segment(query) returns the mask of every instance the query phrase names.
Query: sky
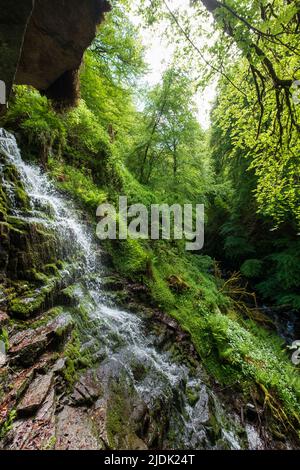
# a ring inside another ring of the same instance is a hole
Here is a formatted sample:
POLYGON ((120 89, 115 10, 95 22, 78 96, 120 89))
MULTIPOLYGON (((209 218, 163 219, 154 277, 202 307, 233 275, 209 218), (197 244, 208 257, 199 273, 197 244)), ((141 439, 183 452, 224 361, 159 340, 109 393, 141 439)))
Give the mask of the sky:
MULTIPOLYGON (((150 86, 157 84, 160 80, 164 71, 172 60, 174 49, 168 42, 164 34, 164 25, 161 25, 155 35, 151 29, 144 28, 140 28, 141 35, 146 54, 145 57, 146 62, 149 66, 149 73, 146 79, 150 86)), ((214 83, 207 87, 204 91, 199 91, 195 98, 195 102, 197 106, 198 119, 201 125, 204 129, 208 129, 210 125, 210 117, 209 117, 213 102, 216 95, 216 84, 214 83)), ((189 0, 168 0, 168 3, 172 9, 174 9, 180 6, 187 7, 189 4, 189 0)), ((143 21, 137 14, 131 13, 130 18, 135 25, 140 27, 143 23, 143 21)))

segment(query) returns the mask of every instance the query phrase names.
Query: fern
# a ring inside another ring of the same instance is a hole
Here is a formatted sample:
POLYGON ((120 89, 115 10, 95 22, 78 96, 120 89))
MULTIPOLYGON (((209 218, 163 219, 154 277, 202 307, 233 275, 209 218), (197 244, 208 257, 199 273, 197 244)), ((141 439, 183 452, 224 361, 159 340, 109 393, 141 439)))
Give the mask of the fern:
POLYGON ((263 262, 261 260, 255 259, 250 259, 245 261, 241 267, 241 272, 244 276, 248 278, 252 278, 259 277, 262 271, 263 266, 263 262))

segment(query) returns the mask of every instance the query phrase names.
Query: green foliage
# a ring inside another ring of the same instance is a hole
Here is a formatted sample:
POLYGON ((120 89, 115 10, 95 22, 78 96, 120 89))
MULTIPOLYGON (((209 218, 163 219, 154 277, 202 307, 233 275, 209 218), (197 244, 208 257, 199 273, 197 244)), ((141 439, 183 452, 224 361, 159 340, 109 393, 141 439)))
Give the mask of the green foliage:
POLYGON ((89 109, 83 100, 81 100, 78 107, 68 113, 66 117, 66 127, 68 131, 68 146, 75 149, 78 154, 83 152, 95 154, 99 151, 99 145, 105 146, 109 144, 109 139, 106 131, 98 122, 98 120, 94 113, 89 109))
MULTIPOLYGON (((127 195, 129 204, 142 203, 148 207, 154 203, 207 203, 207 229, 206 255, 186 253, 183 241, 107 240, 102 244, 111 257, 114 267, 122 276, 145 286, 149 303, 174 317, 191 338, 208 372, 223 385, 242 391, 248 399, 252 392, 259 392, 262 406, 269 407, 276 418, 292 426, 299 421, 300 383, 296 371, 277 336, 240 315, 233 300, 225 292, 224 281, 213 273, 218 271, 214 258, 221 260, 226 271, 240 271, 265 300, 300 309, 300 243, 297 235, 300 217, 298 108, 292 105, 289 86, 273 83, 278 77, 297 78, 297 43, 295 39, 296 11, 293 3, 276 0, 271 8, 264 3, 232 0, 215 12, 215 27, 209 32, 206 47, 212 55, 209 73, 207 66, 193 69, 203 51, 197 48, 197 60, 191 52, 187 36, 198 37, 202 27, 197 21, 206 16, 199 2, 193 2, 193 18, 186 18, 178 35, 178 20, 184 20, 179 14, 174 16, 163 6, 162 17, 171 19, 173 39, 182 45, 159 84, 137 95, 137 86, 144 70, 143 49, 137 30, 126 17, 125 1, 111 13, 85 57, 81 73, 82 99, 76 109, 62 114, 55 113, 50 102, 32 88, 17 87, 9 110, 1 122, 9 129, 19 131, 25 155, 40 161, 47 167, 58 187, 70 195, 82 208, 95 215, 97 206, 104 201, 117 203, 119 195, 127 195), (212 128, 209 136, 202 130, 198 122, 193 98, 197 85, 204 85, 220 63, 222 67, 217 99, 212 115, 212 128), (276 77, 272 78, 265 57, 271 58, 276 77), (262 47, 262 56, 253 45, 262 47), (221 33, 226 25, 227 35, 221 33), (232 48, 233 42, 240 52, 232 48)), ((65 350, 67 360, 63 375, 71 387, 80 370, 90 364, 90 358, 82 353, 78 333, 74 333, 65 350)), ((156 0, 146 12, 152 23, 161 2, 156 0)), ((112 417, 111 433, 119 427, 119 410, 112 417)), ((24 306, 19 298, 14 300, 15 311, 22 313, 24 306)), ((56 266, 46 266, 47 274, 57 275, 56 266)), ((33 310, 40 299, 33 299, 33 310)), ((1 203, 5 210, 5 201, 1 193, 1 203)), ((8 214, 1 208, 4 218, 8 214)))
POLYGON ((49 170, 57 182, 58 187, 65 191, 75 199, 81 206, 85 208, 93 215, 94 215, 98 206, 102 203, 106 201, 107 195, 104 189, 99 188, 93 181, 91 175, 91 170, 84 171, 62 162, 59 162, 55 159, 50 159, 49 164, 49 170))
POLYGON ((6 420, 2 425, 0 428, 0 439, 2 440, 12 428, 13 423, 15 420, 17 416, 17 414, 16 410, 12 410, 9 414, 6 420))
MULTIPOLYGON (((273 221, 275 227, 288 220, 299 223, 299 187, 297 180, 299 165, 297 161, 299 150, 298 130, 292 128, 291 133, 283 133, 276 120, 277 111, 275 98, 271 95, 266 100, 264 106, 265 111, 261 118, 261 125, 259 135, 257 131, 257 123, 259 119, 260 108, 256 106, 254 114, 251 112, 251 103, 255 103, 255 89, 253 81, 248 75, 248 69, 245 61, 241 61, 234 65, 233 72, 241 77, 247 97, 237 94, 235 89, 229 84, 223 81, 217 107, 214 112, 214 124, 219 127, 221 135, 227 139, 227 149, 230 141, 230 146, 226 153, 222 151, 221 156, 226 159, 228 165, 243 167, 239 160, 241 156, 247 160, 246 169, 255 175, 255 184, 253 188, 257 205, 257 211, 265 217, 273 221)), ((288 130, 290 117, 287 109, 281 115, 281 127, 288 130)), ((293 73, 290 64, 283 64, 291 75, 293 73)), ((297 105, 295 119, 299 119, 297 105)))
POLYGON ((249 259, 244 262, 241 267, 241 272, 245 277, 250 278, 255 278, 260 276, 262 270, 263 264, 264 263, 260 260, 254 259, 249 259))
POLYGON ((128 239, 123 241, 116 240, 108 241, 106 244, 108 251, 111 255, 116 269, 125 276, 134 279, 139 279, 146 270, 148 258, 147 250, 139 240, 128 239))
POLYGON ((12 104, 9 108, 8 112, 3 119, 3 125, 10 129, 14 130, 17 124, 17 129, 22 131, 22 136, 26 138, 28 142, 38 145, 46 144, 59 148, 65 144, 66 134, 64 123, 60 116, 55 113, 49 101, 34 89, 24 86, 19 86, 14 88, 14 95, 12 104))
POLYGON ((91 359, 88 351, 81 352, 81 343, 79 334, 76 330, 72 332, 72 336, 66 347, 64 351, 64 355, 66 359, 66 364, 63 370, 63 376, 67 383, 69 388, 72 389, 73 386, 78 378, 80 370, 84 370, 86 368, 91 366, 91 359))
POLYGON ((9 349, 9 337, 8 332, 6 328, 2 328, 0 331, 0 341, 2 341, 4 343, 6 351, 7 350, 9 349))
POLYGON ((295 368, 283 350, 281 342, 273 333, 271 334, 251 321, 245 322, 243 326, 223 315, 216 315, 208 318, 207 325, 207 335, 212 336, 215 349, 211 353, 217 352, 217 356, 219 361, 217 366, 219 378, 224 384, 236 377, 245 388, 251 389, 255 385, 263 384, 264 388, 270 391, 285 407, 291 416, 295 415, 300 419, 300 408, 299 404, 300 392, 300 383, 299 378, 295 373, 295 368))
POLYGON ((267 299, 275 299, 276 303, 280 305, 290 305, 292 308, 299 309, 299 299, 300 277, 299 267, 300 255, 300 242, 282 239, 277 241, 276 246, 276 251, 268 256, 264 257, 265 275, 262 280, 257 286, 258 291, 267 299))
POLYGON ((195 91, 187 75, 182 71, 171 66, 164 74, 162 82, 147 94, 139 132, 139 140, 135 144, 127 159, 128 165, 142 184, 149 186, 167 201, 180 202, 184 197, 186 202, 203 202, 205 195, 205 190, 209 184, 210 168, 207 156, 206 137, 197 121, 195 106, 191 98, 195 91))
POLYGON ((97 36, 90 49, 97 62, 97 69, 100 76, 121 87, 128 86, 134 86, 136 82, 136 78, 145 70, 144 56, 144 52, 140 37, 138 28, 133 25, 126 13, 126 7, 120 2, 114 6, 113 11, 106 16, 106 20, 100 29, 97 36))

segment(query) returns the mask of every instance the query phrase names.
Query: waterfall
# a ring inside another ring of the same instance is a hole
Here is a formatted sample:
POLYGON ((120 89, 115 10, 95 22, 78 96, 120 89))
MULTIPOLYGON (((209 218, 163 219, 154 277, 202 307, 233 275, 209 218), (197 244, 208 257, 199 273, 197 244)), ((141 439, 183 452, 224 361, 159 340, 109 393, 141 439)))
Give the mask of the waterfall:
MULTIPOLYGON (((14 216, 34 221, 53 229, 59 238, 61 243, 66 244, 74 259, 79 258, 78 288, 76 294, 88 310, 88 320, 85 328, 89 336, 89 345, 92 345, 102 367, 116 367, 116 374, 119 370, 133 386, 137 394, 149 408, 157 407, 159 402, 162 409, 168 410, 168 428, 173 430, 172 440, 166 438, 166 445, 174 448, 189 449, 217 448, 217 444, 212 441, 209 420, 209 404, 213 404, 213 408, 222 430, 222 439, 230 449, 239 449, 245 447, 235 428, 240 425, 239 417, 228 411, 204 379, 205 375, 200 365, 195 371, 187 366, 179 363, 173 358, 171 353, 160 348, 157 336, 145 318, 137 313, 121 310, 108 300, 101 281, 103 271, 96 254, 97 249, 92 228, 84 225, 72 203, 63 195, 59 193, 47 175, 37 166, 23 161, 14 136, 1 129, 0 134, 0 147, 10 163, 16 167, 30 201, 30 211, 24 214, 16 207, 14 216), (137 375, 134 371, 138 365, 144 372, 137 375), (188 394, 196 397, 192 404, 188 398, 188 394)), ((9 182, 4 181, 5 187, 7 195, 12 194, 9 182)), ((248 433, 253 435, 253 428, 248 433)))

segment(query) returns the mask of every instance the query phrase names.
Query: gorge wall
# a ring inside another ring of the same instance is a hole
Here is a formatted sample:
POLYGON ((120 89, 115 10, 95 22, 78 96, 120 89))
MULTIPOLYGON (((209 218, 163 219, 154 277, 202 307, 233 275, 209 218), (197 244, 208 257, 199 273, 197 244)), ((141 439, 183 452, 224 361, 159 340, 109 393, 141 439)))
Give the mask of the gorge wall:
POLYGON ((31 85, 43 92, 49 97, 66 106, 74 104, 77 94, 77 72, 81 64, 84 52, 95 37, 97 25, 102 21, 104 13, 110 10, 110 3, 106 0, 47 0, 17 0, 13 2, 6 0, 0 0, 0 79, 6 83, 8 97, 9 97, 13 83, 31 85))

